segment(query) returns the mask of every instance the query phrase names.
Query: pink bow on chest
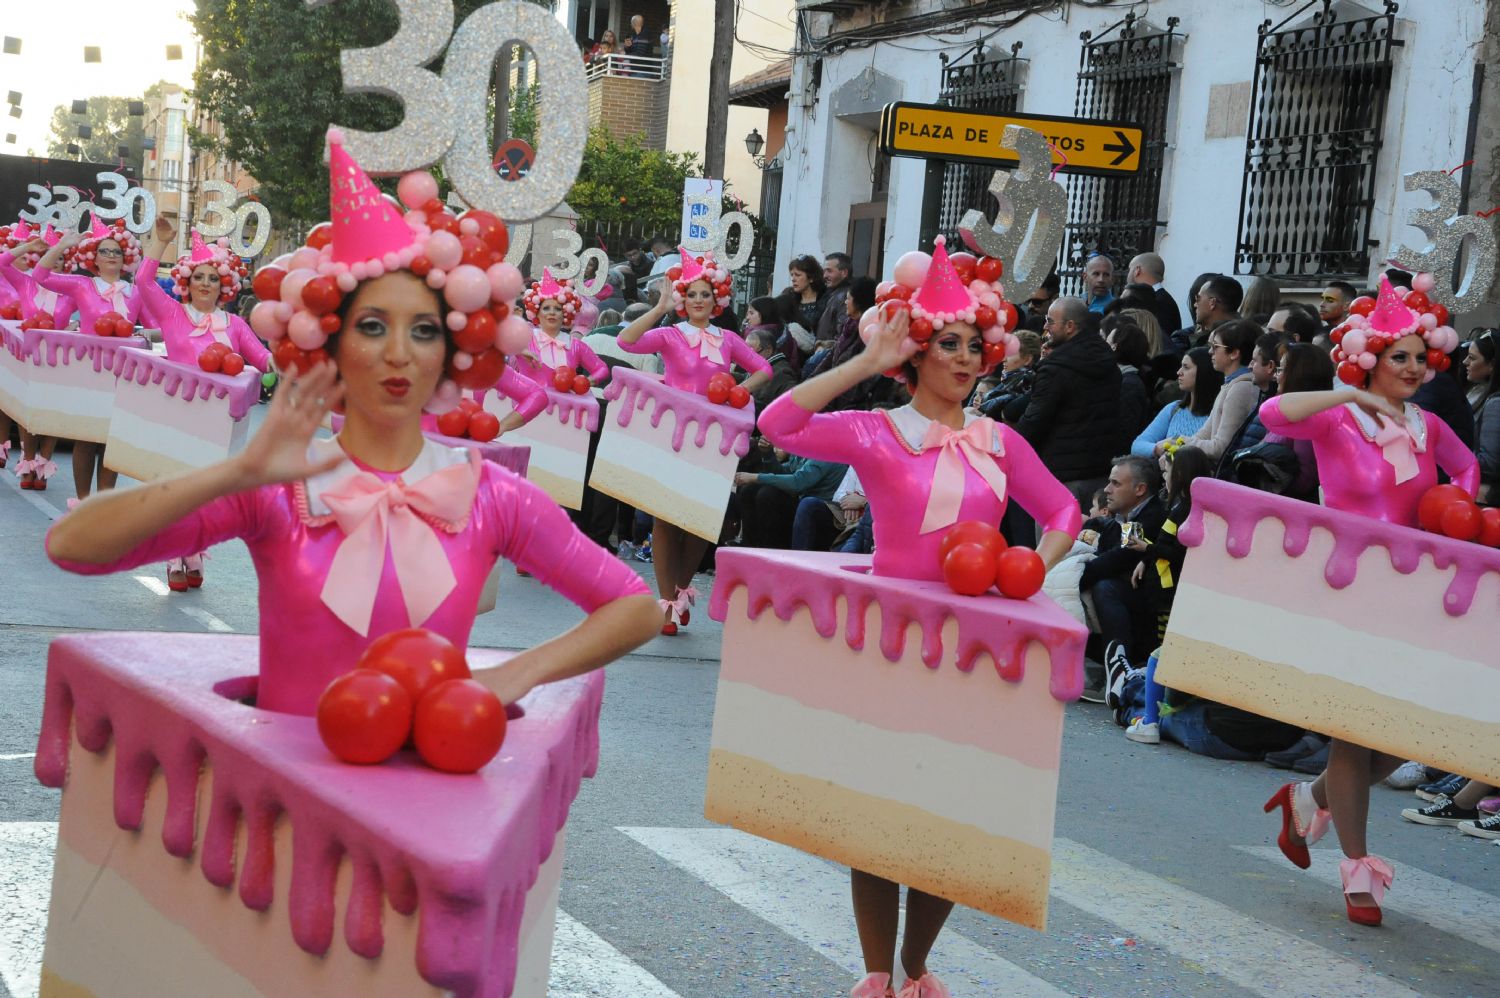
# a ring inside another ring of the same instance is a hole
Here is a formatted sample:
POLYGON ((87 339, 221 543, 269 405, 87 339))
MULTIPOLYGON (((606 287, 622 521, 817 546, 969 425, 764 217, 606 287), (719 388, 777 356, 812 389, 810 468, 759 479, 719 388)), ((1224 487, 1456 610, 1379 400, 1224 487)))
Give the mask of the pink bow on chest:
POLYGON ((957 523, 965 493, 965 464, 981 476, 1003 504, 1006 496, 1006 476, 994 458, 1003 453, 999 446, 994 421, 981 417, 960 431, 935 422, 929 425, 922 441, 921 451, 941 448, 934 470, 929 496, 919 532, 924 534, 957 523))
MULTIPOLYGON (((234 346, 227 333, 228 323, 228 314, 216 309, 212 312, 200 316, 196 321, 192 331, 189 335, 194 338, 205 335, 211 335, 213 339, 227 346, 234 346)), ((193 316, 193 312, 188 312, 189 318, 193 316)))
POLYGON ((1383 414, 1377 416, 1379 426, 1372 441, 1382 449, 1382 456, 1393 469, 1395 481, 1398 485, 1416 477, 1418 470, 1416 455, 1422 447, 1406 422, 1398 423, 1383 414))
POLYGON ((568 366, 567 346, 559 342, 559 338, 549 336, 537 329, 533 336, 533 347, 543 367, 554 370, 560 366, 568 366))
POLYGON ((96 279, 96 289, 99 293, 100 298, 110 305, 110 309, 124 316, 128 316, 128 300, 133 290, 133 285, 127 281, 118 281, 101 286, 103 279, 96 279))
POLYGON ((679 328, 690 347, 698 352, 699 356, 720 365, 724 364, 723 346, 724 334, 710 327, 706 329, 700 329, 690 324, 684 324, 679 328))
POLYGON ((457 584, 452 567, 433 526, 422 517, 454 525, 465 521, 471 509, 478 482, 477 470, 471 465, 457 465, 438 471, 409 486, 399 479, 386 483, 370 472, 359 472, 319 495, 346 536, 335 553, 320 598, 336 616, 361 635, 367 636, 388 548, 411 626, 420 626, 437 610, 457 584))

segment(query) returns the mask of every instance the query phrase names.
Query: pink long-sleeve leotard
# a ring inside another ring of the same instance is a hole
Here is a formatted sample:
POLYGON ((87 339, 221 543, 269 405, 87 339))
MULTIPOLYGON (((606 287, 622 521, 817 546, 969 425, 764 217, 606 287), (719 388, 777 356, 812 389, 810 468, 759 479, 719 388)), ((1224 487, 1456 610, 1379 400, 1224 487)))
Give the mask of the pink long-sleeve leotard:
POLYGON ((1383 447, 1373 440, 1375 422, 1350 403, 1319 412, 1306 419, 1291 422, 1281 411, 1281 397, 1273 397, 1260 407, 1260 417, 1267 430, 1293 439, 1310 441, 1315 452, 1324 505, 1395 524, 1417 527, 1417 506, 1424 493, 1436 483, 1439 466, 1458 485, 1474 496, 1480 475, 1476 458, 1438 416, 1407 403, 1408 426, 1422 442, 1415 450, 1416 475, 1397 484, 1395 466, 1385 458, 1383 447))
POLYGON ((710 335, 722 335, 721 353, 725 361, 721 363, 703 356, 700 347, 689 342, 688 335, 681 327, 689 325, 685 322, 675 326, 659 327, 647 331, 634 343, 620 342, 620 347, 628 353, 643 354, 660 353, 664 369, 663 381, 667 386, 701 395, 706 393, 709 381, 716 373, 729 372, 732 364, 737 365, 750 374, 763 373, 770 374, 770 363, 749 347, 737 333, 709 326, 710 335))
POLYGON ((271 370, 271 354, 242 318, 217 310, 213 314, 205 316, 167 294, 155 281, 160 262, 147 258, 140 264, 135 277, 135 286, 142 301, 141 311, 147 323, 161 329, 168 358, 177 363, 196 366, 200 354, 217 339, 215 332, 223 337, 223 342, 244 359, 247 365, 263 372, 271 370))
POLYGON ((36 282, 49 291, 69 295, 79 314, 81 331, 92 334, 96 318, 108 312, 117 312, 133 323, 137 323, 143 299, 127 275, 113 285, 107 285, 100 277, 57 274, 47 268, 38 265, 33 271, 36 282))
MULTIPOLYGON (((846 411, 814 414, 801 407, 787 394, 772 402, 759 417, 761 433, 780 448, 809 459, 850 464, 866 492, 874 520, 874 574, 915 579, 941 580, 942 576, 938 550, 946 529, 920 532, 941 449, 916 450, 901 433, 888 412, 846 411)), ((1000 497, 972 466, 964 464, 963 496, 956 521, 979 520, 999 526, 1008 496, 1014 498, 1046 530, 1061 530, 1076 538, 1082 521, 1078 501, 1045 467, 1025 439, 1010 428, 996 424, 1001 452, 986 455, 1004 473, 1006 497, 1000 497)))
POLYGON ((23 320, 28 320, 43 312, 51 315, 55 328, 63 328, 74 311, 74 303, 67 294, 60 294, 40 286, 30 273, 23 272, 14 266, 15 254, 12 250, 0 253, 0 276, 7 287, 13 289, 20 306, 23 320))
MULTIPOLYGON (((494 389, 485 389, 474 393, 474 398, 482 405, 489 391, 494 390, 510 399, 514 405, 514 412, 520 415, 524 422, 529 422, 546 409, 548 402, 546 391, 540 384, 518 373, 512 363, 507 363, 494 389)), ((424 432, 438 433, 437 416, 430 413, 423 413, 422 424, 424 432)))
POLYGON ((556 337, 549 337, 537 327, 533 327, 530 351, 537 359, 521 356, 513 358, 512 365, 524 376, 546 387, 551 387, 554 372, 558 366, 566 366, 572 371, 582 367, 593 382, 600 383, 608 378, 608 368, 591 348, 579 337, 564 333, 556 337))
MULTIPOLYGON (((96 566, 53 559, 61 568, 82 574, 105 574, 194 554, 235 537, 248 545, 258 576, 261 617, 259 707, 310 716, 328 682, 352 668, 365 647, 378 635, 411 625, 390 549, 386 549, 367 636, 361 635, 326 607, 320 594, 345 533, 331 517, 311 515, 306 484, 300 482, 258 488, 212 501, 108 565, 96 566)), ((432 523, 455 578, 454 588, 422 625, 466 648, 481 590, 497 558, 508 559, 589 613, 618 597, 649 592, 643 582, 624 564, 588 540, 540 489, 476 455, 471 460, 478 482, 468 520, 453 531, 432 523)), ((374 472, 384 483, 396 480, 397 474, 374 472)))

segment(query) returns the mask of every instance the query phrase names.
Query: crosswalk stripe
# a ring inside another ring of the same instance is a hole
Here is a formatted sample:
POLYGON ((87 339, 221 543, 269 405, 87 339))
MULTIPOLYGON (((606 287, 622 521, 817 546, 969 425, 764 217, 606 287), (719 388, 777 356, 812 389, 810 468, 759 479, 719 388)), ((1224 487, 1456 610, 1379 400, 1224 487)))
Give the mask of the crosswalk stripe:
POLYGON ((1052 896, 1065 904, 1127 929, 1131 934, 1154 943, 1250 991, 1265 996, 1292 994, 1357 994, 1370 998, 1413 998, 1418 994, 1387 976, 1200 895, 1128 865, 1115 858, 1069 839, 1056 839, 1053 846, 1052 896))
POLYGON ((0 822, 0 980, 13 998, 36 998, 39 988, 47 910, 50 898, 51 866, 57 831, 57 822, 0 822))
POLYGON ((26 753, 0 754, 0 761, 30 760, 35 758, 35 753, 26 753))
MULTIPOLYGON (((1396 868, 1396 877, 1381 906, 1386 910, 1407 915, 1443 932, 1465 939, 1483 948, 1500 952, 1500 924, 1495 921, 1495 896, 1400 863, 1396 868)), ((1338 866, 1341 854, 1331 849, 1315 849, 1310 851, 1313 864, 1308 873, 1326 884, 1342 887, 1338 866)), ((1277 847, 1239 846, 1239 850, 1292 871, 1277 847)))
POLYGON ((631 960, 607 941, 559 908, 556 917, 551 975, 548 987, 548 998, 613 998, 620 995, 629 995, 633 998, 681 998, 678 994, 631 960))
MULTIPOLYGON (((796 850, 733 829, 708 828, 621 827, 620 831, 849 972, 852 978, 862 975, 864 967, 856 936, 850 903, 848 874, 833 865, 796 850)), ((954 994, 1018 995, 1057 998, 1068 994, 953 931, 941 934, 930 960, 954 994)))

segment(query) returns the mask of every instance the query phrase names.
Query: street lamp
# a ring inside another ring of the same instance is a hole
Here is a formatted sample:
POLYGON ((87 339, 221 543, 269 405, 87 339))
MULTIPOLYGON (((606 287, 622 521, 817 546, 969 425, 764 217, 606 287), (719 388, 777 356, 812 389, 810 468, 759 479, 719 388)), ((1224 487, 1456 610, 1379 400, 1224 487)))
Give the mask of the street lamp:
POLYGON ((751 133, 744 138, 745 146, 748 153, 757 167, 764 170, 766 162, 759 154, 765 145, 765 140, 754 127, 751 133))

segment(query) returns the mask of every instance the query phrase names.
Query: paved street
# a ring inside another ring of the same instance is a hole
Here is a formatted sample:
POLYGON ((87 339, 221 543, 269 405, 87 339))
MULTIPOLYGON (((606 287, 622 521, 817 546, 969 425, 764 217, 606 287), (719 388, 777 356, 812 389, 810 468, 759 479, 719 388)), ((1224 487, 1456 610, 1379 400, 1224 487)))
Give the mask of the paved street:
MULTIPOLYGON (((1126 742, 1099 706, 1069 708, 1049 932, 1039 935, 966 910, 956 913, 932 961, 957 995, 1493 995, 1500 976, 1500 847, 1398 819, 1411 794, 1376 789, 1371 844, 1397 867, 1384 929, 1357 929, 1343 918, 1332 839, 1317 849, 1313 871, 1298 872, 1275 852, 1273 823, 1259 808, 1283 775, 1260 764, 1228 764, 1126 742)), ((610 670, 601 767, 573 808, 553 974, 554 996, 840 996, 855 980, 858 958, 844 870, 708 823, 702 817, 703 788, 720 629, 701 612, 677 639, 659 639, 610 670)), ((255 631, 254 579, 243 547, 216 550, 203 591, 168 598, 157 569, 96 580, 67 576, 44 563, 41 536, 73 492, 65 453, 60 474, 46 494, 21 493, 11 472, 0 473, 0 516, 8 542, 0 601, 0 997, 35 995, 58 794, 37 785, 31 773, 48 641, 76 630, 255 631)), ((531 581, 505 573, 498 611, 479 619, 476 645, 515 648, 540 640, 577 620, 577 611, 531 581)))

